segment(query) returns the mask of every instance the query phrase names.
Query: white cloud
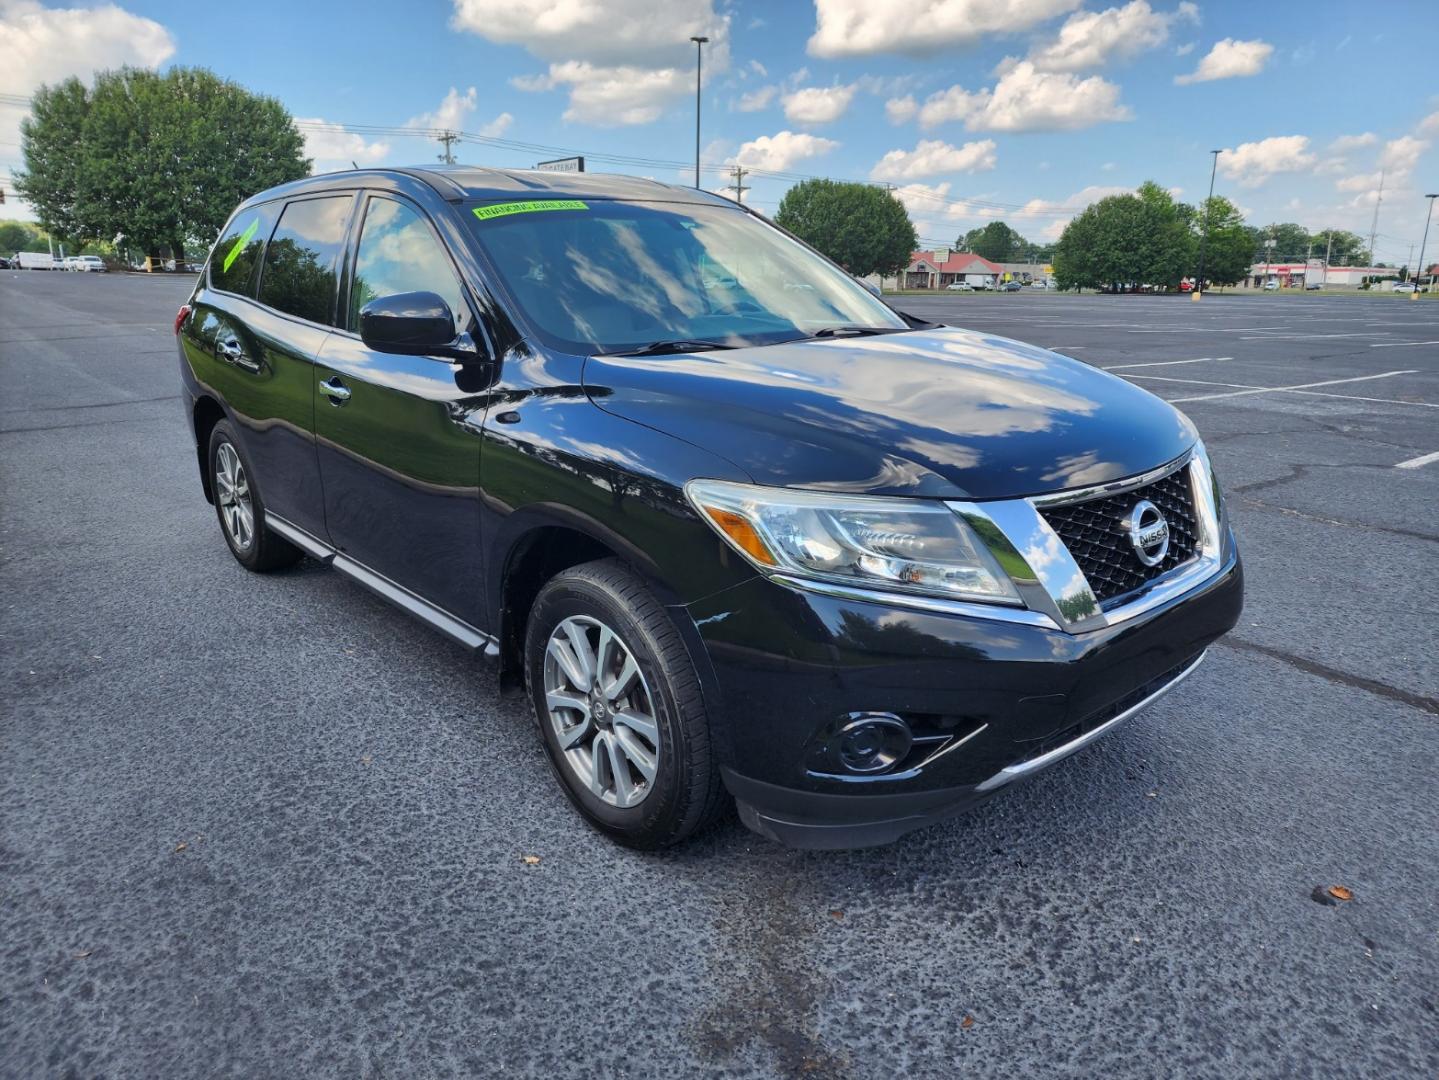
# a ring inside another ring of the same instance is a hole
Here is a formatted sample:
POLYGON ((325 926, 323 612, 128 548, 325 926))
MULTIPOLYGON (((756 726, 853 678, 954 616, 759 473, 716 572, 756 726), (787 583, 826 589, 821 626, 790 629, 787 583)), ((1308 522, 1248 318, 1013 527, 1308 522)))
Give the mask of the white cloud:
POLYGON ((748 63, 748 69, 762 77, 767 77, 768 72, 765 66, 759 61, 755 59, 751 59, 748 63))
POLYGON ((154 69, 174 54, 176 44, 168 30, 156 21, 132 14, 114 3, 92 8, 46 8, 34 0, 6 0, 0 4, 0 40, 5 41, 5 59, 0 65, 0 92, 27 95, 42 84, 53 84, 73 75, 86 79, 92 72, 125 64, 154 69))
POLYGON ((1192 52, 1195 48, 1197 43, 1193 42, 1187 42, 1175 48, 1175 55, 1179 57, 1185 56, 1192 52))
POLYGON ((918 108, 916 101, 912 95, 906 95, 902 97, 888 99, 885 103, 885 111, 890 123, 897 125, 905 123, 914 117, 918 108))
POLYGON ((566 88, 570 96, 564 119, 601 126, 641 124, 656 120, 671 102, 693 91, 696 49, 689 36, 707 36, 711 40, 704 48, 704 71, 707 76, 726 70, 729 64, 729 16, 717 14, 712 0, 455 0, 451 26, 497 43, 522 46, 534 56, 550 62, 546 73, 510 79, 515 88, 532 92, 566 88))
POLYGON ((911 215, 920 216, 932 214, 946 206, 951 185, 948 181, 933 186, 920 183, 913 183, 901 186, 892 190, 891 194, 903 204, 911 215))
POLYGON ((1387 142, 1379 157, 1379 165, 1392 173, 1407 173, 1412 171, 1429 145, 1427 141, 1408 135, 1387 142))
POLYGON ((390 151, 390 144, 383 140, 368 142, 361 136, 347 131, 339 125, 329 123, 320 118, 297 118, 296 123, 303 135, 305 147, 304 153, 313 160, 312 174, 351 168, 353 164, 362 167, 377 165, 386 159, 390 151))
POLYGON ((1421 121, 1416 130, 1421 134, 1439 134, 1439 111, 1435 111, 1421 121))
POLYGON ((712 0, 453 0, 452 26, 498 44, 522 46, 533 55, 548 61, 585 60, 600 66, 678 66, 693 63, 695 49, 690 36, 707 36, 712 40, 705 48, 705 67, 728 57, 728 17, 716 14, 712 0))
MULTIPOLYGON (((0 92, 27 97, 42 85, 53 85, 73 75, 88 83, 95 71, 127 65, 154 69, 174 55, 176 44, 168 29, 156 21, 136 15, 114 4, 80 8, 48 8, 33 0, 0 0, 0 92)), ((29 112, 25 106, 0 105, 0 163, 20 163, 20 123, 29 112)), ((1 208, 8 218, 29 211, 11 192, 11 201, 1 208)))
MULTIPOLYGON (((463 131, 470 127, 469 120, 478 107, 477 89, 473 85, 462 94, 452 86, 435 110, 419 114, 406 121, 405 127, 428 130, 463 131)), ((488 137, 500 137, 513 125, 514 117, 509 112, 503 112, 479 127, 477 134, 488 137)))
POLYGON ((782 172, 803 160, 830 152, 841 144, 836 141, 805 133, 797 133, 785 130, 771 136, 762 136, 742 144, 736 154, 727 159, 727 163, 740 165, 759 170, 782 172))
POLYGON ((799 89, 785 95, 782 100, 786 118, 795 123, 814 125, 828 123, 838 119, 846 112, 855 95, 857 89, 855 85, 825 87, 812 87, 799 89))
MULTIPOLYGON (((1029 219, 1044 222, 1043 226, 1037 229, 1038 239, 1046 241, 1057 241, 1072 218, 1091 204, 1109 196, 1133 193, 1133 188, 1090 185, 1058 202, 1041 199, 1030 199, 1021 209, 1010 216, 1016 219, 1029 219)), ((1017 226, 1022 233, 1029 235, 1025 228, 1017 226)))
POLYGON ((919 109, 918 114, 920 125, 927 129, 949 121, 967 120, 987 103, 990 93, 984 89, 972 94, 959 85, 955 85, 945 90, 938 91, 930 95, 919 109))
POLYGON ((810 55, 829 58, 890 53, 922 55, 975 44, 987 35, 1010 34, 1028 30, 1056 16, 1078 8, 1081 0, 909 0, 902 10, 874 0, 816 0, 817 26, 807 45, 810 55))
POLYGON ((1195 71, 1191 74, 1175 76, 1174 83, 1181 85, 1238 77, 1246 77, 1258 74, 1264 67, 1274 50, 1273 46, 1261 40, 1244 41, 1227 38, 1216 43, 1200 61, 1195 71))
POLYGON ((909 180, 946 173, 987 171, 994 168, 997 160, 995 153, 996 145, 992 139, 967 143, 959 148, 939 140, 921 140, 914 149, 909 151, 898 149, 886 153, 871 171, 871 178, 878 180, 909 180))
POLYGON ((1309 138, 1302 136, 1269 137, 1256 142, 1244 143, 1233 149, 1227 149, 1219 156, 1218 170, 1244 187, 1254 187, 1262 184, 1275 174, 1308 170, 1316 164, 1316 155, 1309 151, 1309 138))
POLYGON ((1346 153, 1371 146, 1378 142, 1378 136, 1372 132, 1365 132, 1357 135, 1345 135, 1335 138, 1329 145, 1329 150, 1336 153, 1346 153))
POLYGON ((1042 70, 1075 72, 1102 66, 1114 60, 1123 59, 1162 44, 1167 40, 1172 25, 1181 20, 1198 22, 1198 10, 1193 3, 1183 2, 1174 12, 1159 12, 1152 9, 1146 0, 1133 0, 1122 7, 1113 7, 1100 12, 1081 11, 1069 16, 1053 39, 1030 50, 1029 59, 1042 70))
POLYGON ((1372 188, 1377 188, 1382 176, 1378 171, 1366 174, 1356 174, 1336 181, 1335 187, 1341 191, 1366 191, 1372 188))
POLYGON ((693 72, 674 68, 652 69, 632 66, 604 67, 581 61, 567 61, 551 64, 546 75, 514 78, 510 81, 518 90, 535 91, 569 87, 570 98, 563 119, 604 127, 650 123, 659 117, 668 103, 680 95, 693 91, 693 72))
POLYGON ((778 86, 768 85, 741 95, 734 107, 740 112, 751 112, 760 111, 770 106, 779 90, 778 86))
POLYGON ((916 111, 921 126, 931 128, 947 122, 963 121, 969 131, 1046 131, 1083 129, 1102 122, 1129 120, 1133 113, 1119 101, 1119 86, 1095 75, 1082 79, 1072 73, 1039 71, 1031 61, 1016 61, 1011 58, 1000 64, 1003 73, 994 87, 971 92, 958 84, 930 95, 916 111))

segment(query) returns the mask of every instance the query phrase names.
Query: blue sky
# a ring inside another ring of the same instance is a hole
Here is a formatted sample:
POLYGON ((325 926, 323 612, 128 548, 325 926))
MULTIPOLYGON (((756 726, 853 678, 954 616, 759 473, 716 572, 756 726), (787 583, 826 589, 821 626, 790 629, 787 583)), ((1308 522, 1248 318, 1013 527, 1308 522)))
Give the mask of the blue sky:
MULTIPOLYGON (((137 0, 85 8, 21 0, 0 0, 0 36, 15 59, 0 65, 0 93, 25 96, 41 83, 121 63, 201 65, 279 98, 304 125, 318 167, 432 161, 440 147, 414 130, 442 127, 513 141, 644 159, 630 166, 591 161, 591 168, 688 181, 693 149, 693 34, 707 34, 703 127, 705 187, 721 188, 727 162, 751 166, 749 202, 771 213, 795 174, 884 181, 895 186, 925 239, 942 242, 998 216, 1035 239, 1051 238, 1089 200, 1152 178, 1196 200, 1208 184, 1211 148, 1224 148, 1216 189, 1244 207, 1254 224, 1293 219, 1313 228, 1332 224, 1368 234, 1381 168, 1386 170, 1377 257, 1402 263, 1423 226, 1423 192, 1439 188, 1439 5, 1433 2, 1276 4, 1150 0, 817 0, 459 0, 401 4, 305 3, 226 5, 137 0)), ((460 161, 499 166, 531 166, 540 153, 468 141, 456 148, 460 161)), ((0 177, 19 164, 18 106, 0 107, 0 177)))

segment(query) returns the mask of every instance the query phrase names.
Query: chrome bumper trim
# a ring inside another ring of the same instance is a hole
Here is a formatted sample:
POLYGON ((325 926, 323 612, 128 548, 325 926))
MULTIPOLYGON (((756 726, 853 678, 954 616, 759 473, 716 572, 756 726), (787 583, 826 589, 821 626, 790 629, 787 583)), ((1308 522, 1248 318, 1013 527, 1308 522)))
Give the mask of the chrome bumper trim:
POLYGON ((993 791, 1014 781, 1043 770, 1097 740, 1150 705, 1176 687, 1198 667, 1207 654, 1207 649, 1166 684, 1139 702, 1092 730, 1038 757, 1004 768, 977 786, 979 792, 993 791))

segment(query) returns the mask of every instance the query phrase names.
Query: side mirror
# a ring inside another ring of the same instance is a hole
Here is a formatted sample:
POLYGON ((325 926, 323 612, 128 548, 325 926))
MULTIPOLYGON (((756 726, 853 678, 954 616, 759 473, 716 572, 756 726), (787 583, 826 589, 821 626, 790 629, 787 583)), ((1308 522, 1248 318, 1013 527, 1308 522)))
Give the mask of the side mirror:
POLYGON ((456 344, 456 332, 453 315, 445 301, 437 294, 430 292, 411 292, 379 297, 364 305, 359 314, 359 328, 361 337, 366 346, 379 352, 413 355, 450 355, 456 344))

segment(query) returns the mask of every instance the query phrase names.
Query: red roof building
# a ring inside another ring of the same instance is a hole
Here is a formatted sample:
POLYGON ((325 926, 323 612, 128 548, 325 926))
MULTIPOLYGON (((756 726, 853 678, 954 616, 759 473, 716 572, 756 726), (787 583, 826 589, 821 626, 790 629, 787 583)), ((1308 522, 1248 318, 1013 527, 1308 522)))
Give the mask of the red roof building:
POLYGON ((1003 273, 1003 269, 997 264, 975 254, 942 250, 913 252, 909 267, 905 270, 903 287, 913 289, 939 289, 956 282, 966 282, 975 286, 993 286, 1003 273))

